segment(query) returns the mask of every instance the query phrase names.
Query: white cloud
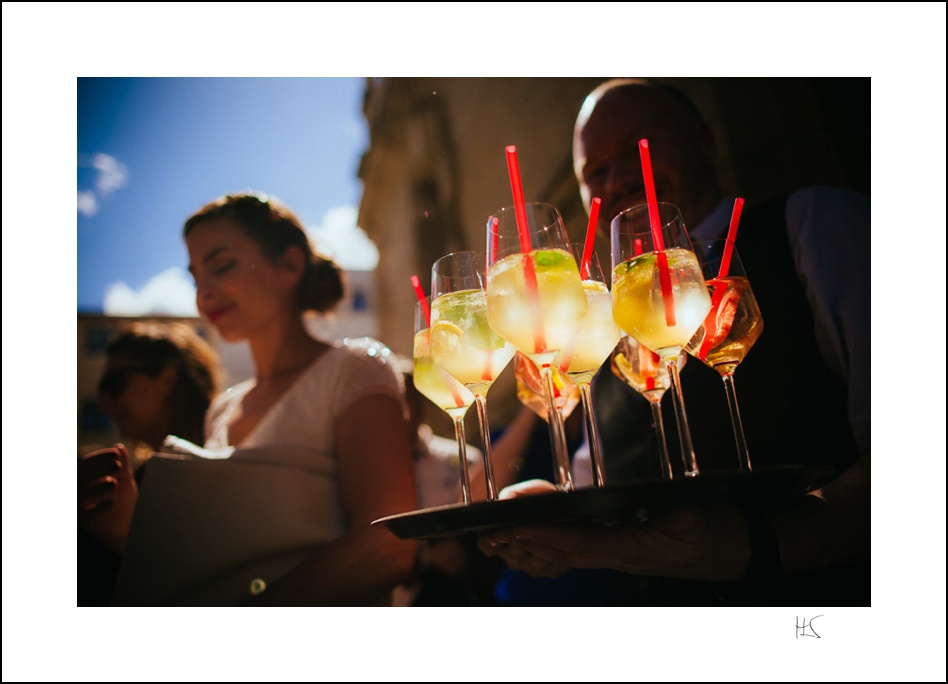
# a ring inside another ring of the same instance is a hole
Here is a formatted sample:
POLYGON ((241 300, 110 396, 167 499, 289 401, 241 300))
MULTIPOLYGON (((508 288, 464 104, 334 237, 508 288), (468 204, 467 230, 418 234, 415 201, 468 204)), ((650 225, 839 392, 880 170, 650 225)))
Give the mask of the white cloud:
MULTIPOLYGON (((179 267, 171 267, 148 280, 138 292, 122 281, 107 286, 103 310, 106 315, 140 316, 153 315, 197 316, 195 300, 196 292, 192 277, 179 267)), ((356 224, 358 210, 353 207, 337 207, 327 212, 321 226, 308 228, 308 233, 316 249, 330 256, 345 270, 358 271, 371 271, 377 267, 379 256, 378 248, 356 224)))
POLYGON ((152 315, 185 316, 197 316, 195 298, 196 290, 191 278, 181 267, 171 267, 153 277, 137 292, 123 282, 114 283, 108 286, 103 309, 105 314, 110 315, 139 316, 152 315))
POLYGON ((358 210, 350 206, 341 206, 329 210, 324 217, 321 226, 312 226, 308 228, 309 235, 317 250, 330 256, 345 270, 362 271, 372 271, 377 267, 380 255, 376 246, 367 235, 357 224, 358 210))
POLYGON ((87 190, 77 192, 77 211, 87 217, 90 217, 96 214, 98 210, 98 203, 96 198, 94 192, 87 190))
POLYGON ((106 195, 124 186, 127 182, 128 174, 128 170, 125 165, 109 155, 100 152, 93 155, 91 162, 91 166, 100 172, 94 184, 101 194, 106 195))
POLYGON ((78 192, 77 199, 77 211, 87 217, 93 216, 98 211, 99 199, 105 197, 127 184, 129 173, 127 167, 115 158, 107 154, 99 152, 92 155, 80 155, 78 159, 78 167, 83 168, 91 168, 97 171, 93 184, 96 190, 83 190, 78 192), (98 191, 99 197, 95 196, 98 191))

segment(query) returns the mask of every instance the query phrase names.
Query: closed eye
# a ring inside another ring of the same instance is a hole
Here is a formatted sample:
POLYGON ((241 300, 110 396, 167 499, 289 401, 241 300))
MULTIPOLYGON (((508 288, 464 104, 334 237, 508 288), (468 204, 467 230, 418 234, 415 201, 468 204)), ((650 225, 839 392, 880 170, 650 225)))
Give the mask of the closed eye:
POLYGON ((211 269, 214 275, 219 276, 224 274, 233 269, 236 264, 236 260, 226 260, 228 261, 219 264, 215 264, 211 269))

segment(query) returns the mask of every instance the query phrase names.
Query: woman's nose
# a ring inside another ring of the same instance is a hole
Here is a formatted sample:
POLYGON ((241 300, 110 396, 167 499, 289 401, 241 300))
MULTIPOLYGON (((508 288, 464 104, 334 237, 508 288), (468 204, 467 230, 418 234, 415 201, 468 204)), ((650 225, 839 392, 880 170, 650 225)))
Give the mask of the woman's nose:
POLYGON ((213 288, 209 277, 205 276, 195 277, 196 297, 197 303, 208 302, 211 300, 213 293, 213 288))

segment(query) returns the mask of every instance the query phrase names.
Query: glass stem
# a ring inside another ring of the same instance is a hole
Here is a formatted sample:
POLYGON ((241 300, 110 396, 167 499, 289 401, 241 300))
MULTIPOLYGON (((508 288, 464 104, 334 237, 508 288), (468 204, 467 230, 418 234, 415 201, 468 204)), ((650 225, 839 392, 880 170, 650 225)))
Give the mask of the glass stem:
POLYGON ((660 457, 662 474, 663 479, 673 480, 673 473, 667 448, 665 437, 662 413, 660 399, 657 401, 650 401, 660 457))
POLYGON ((666 362, 673 398, 673 403, 675 411, 685 473, 686 477, 693 477, 698 475, 699 471, 688 425, 683 395, 681 390, 677 356, 669 358, 666 362))
POLYGON ((464 504, 471 504, 471 488, 470 477, 466 453, 466 440, 464 422, 463 416, 454 417, 454 424, 456 440, 457 441, 461 478, 462 499, 464 504))
POLYGON ((580 388, 588 441, 589 442, 594 485, 598 487, 603 487, 605 483, 600 441, 591 398, 591 385, 587 383, 581 383, 580 388))
POLYGON ((481 432, 483 455, 485 474, 487 498, 488 501, 493 501, 497 499, 497 493, 492 464, 490 436, 486 405, 486 397, 480 395, 476 395, 475 400, 481 432))
POLYGON ((726 392, 732 421, 732 425, 739 456, 739 466, 741 472, 752 472, 751 461, 747 447, 738 405, 734 381, 733 374, 722 375, 726 392))
POLYGON ((554 385, 551 367, 547 364, 542 366, 541 371, 547 408, 546 410, 553 448, 554 468, 556 479, 556 485, 559 490, 569 492, 574 490, 569 459, 568 449, 562 417, 556 406, 554 385))

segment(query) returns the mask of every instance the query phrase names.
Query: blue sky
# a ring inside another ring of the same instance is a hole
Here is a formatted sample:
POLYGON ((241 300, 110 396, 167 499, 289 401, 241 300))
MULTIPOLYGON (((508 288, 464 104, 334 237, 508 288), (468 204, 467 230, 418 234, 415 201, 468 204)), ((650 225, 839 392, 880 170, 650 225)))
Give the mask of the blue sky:
POLYGON ((366 237, 354 227, 361 187, 357 175, 359 161, 368 144, 367 129, 361 110, 364 78, 313 77, 309 78, 77 78, 77 310, 120 314, 193 313, 193 287, 186 271, 187 259, 180 228, 189 214, 206 202, 228 192, 257 188, 283 200, 298 214, 322 249, 335 254, 345 267, 371 269, 373 245, 366 262, 366 237))

